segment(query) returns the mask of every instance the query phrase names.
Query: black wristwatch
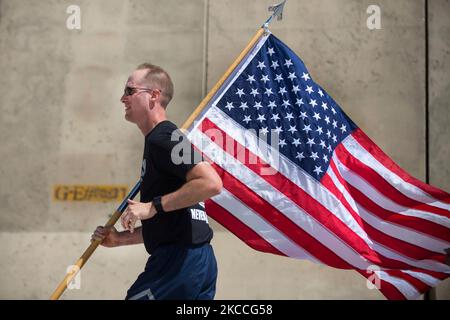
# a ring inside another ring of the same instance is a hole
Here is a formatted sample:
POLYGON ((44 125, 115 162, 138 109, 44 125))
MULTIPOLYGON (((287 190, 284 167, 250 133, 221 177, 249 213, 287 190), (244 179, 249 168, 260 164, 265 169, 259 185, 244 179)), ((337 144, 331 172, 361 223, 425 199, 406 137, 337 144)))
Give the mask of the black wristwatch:
POLYGON ((152 202, 158 214, 159 213, 163 213, 165 212, 162 206, 161 199, 163 197, 159 196, 157 196, 153 198, 152 202))

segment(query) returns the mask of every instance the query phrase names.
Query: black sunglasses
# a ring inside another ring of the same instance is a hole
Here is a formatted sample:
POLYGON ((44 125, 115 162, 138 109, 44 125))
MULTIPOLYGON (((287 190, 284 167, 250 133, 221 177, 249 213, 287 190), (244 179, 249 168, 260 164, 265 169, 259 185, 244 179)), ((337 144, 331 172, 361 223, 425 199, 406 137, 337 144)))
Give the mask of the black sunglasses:
POLYGON ((132 87, 126 86, 124 90, 124 94, 125 96, 129 96, 133 95, 135 90, 150 91, 154 90, 155 89, 146 88, 132 87))

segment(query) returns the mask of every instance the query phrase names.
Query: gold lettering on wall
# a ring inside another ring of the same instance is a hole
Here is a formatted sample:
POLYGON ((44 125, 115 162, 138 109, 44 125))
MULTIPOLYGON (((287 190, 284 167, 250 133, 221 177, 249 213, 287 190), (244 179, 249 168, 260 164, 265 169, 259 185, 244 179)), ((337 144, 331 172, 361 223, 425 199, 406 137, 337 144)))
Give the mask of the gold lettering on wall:
POLYGON ((122 201, 125 197, 129 188, 127 185, 54 185, 53 190, 53 201, 60 201, 83 202, 109 202, 122 201))

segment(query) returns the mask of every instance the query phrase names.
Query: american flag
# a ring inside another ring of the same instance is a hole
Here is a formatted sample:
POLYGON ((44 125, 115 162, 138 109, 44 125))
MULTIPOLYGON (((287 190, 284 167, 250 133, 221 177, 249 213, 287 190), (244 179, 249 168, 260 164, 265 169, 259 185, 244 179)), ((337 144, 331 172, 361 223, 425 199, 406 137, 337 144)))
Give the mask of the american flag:
POLYGON ((415 299, 448 277, 450 268, 445 262, 445 249, 450 247, 449 194, 413 178, 390 159, 342 110, 323 88, 314 81, 300 58, 272 34, 266 33, 242 61, 215 95, 188 131, 188 136, 195 147, 202 151, 222 177, 224 186, 223 192, 207 202, 207 213, 255 250, 307 260, 342 269, 354 269, 368 279, 389 299, 415 299))

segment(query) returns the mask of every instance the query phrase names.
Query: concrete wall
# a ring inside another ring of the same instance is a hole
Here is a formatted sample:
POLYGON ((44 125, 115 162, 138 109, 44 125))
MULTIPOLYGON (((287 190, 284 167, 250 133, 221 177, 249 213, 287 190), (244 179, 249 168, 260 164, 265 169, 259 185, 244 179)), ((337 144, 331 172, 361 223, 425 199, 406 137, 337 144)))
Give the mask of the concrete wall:
MULTIPOLYGON (((0 0, 0 136, 0 198, 2 205, 0 212, 0 269, 0 298, 47 299, 64 274, 66 267, 75 261, 88 244, 91 230, 105 222, 118 203, 62 203, 52 201, 52 189, 55 184, 125 184, 131 187, 139 176, 143 139, 137 128, 125 121, 119 99, 128 74, 141 62, 150 61, 165 67, 173 77, 176 93, 168 115, 180 126, 248 41, 268 15, 266 10, 271 1, 205 0, 180 1, 170 0, 22 1, 0 0), (71 3, 81 7, 81 30, 68 30, 66 9, 71 3)), ((366 9, 373 1, 349 0, 298 1, 288 0, 283 22, 273 22, 272 31, 303 58, 314 78, 330 93, 356 123, 408 172, 425 181, 426 172, 425 45, 424 0, 377 0, 382 12, 382 29, 370 31, 366 26, 366 9)), ((384 299, 379 292, 367 289, 363 278, 354 272, 335 269, 253 251, 217 224, 213 223, 215 231, 214 245, 220 268, 217 299, 384 299)), ((431 0, 429 9, 430 29, 430 109, 429 166, 431 183, 446 190, 450 189, 448 161, 450 150, 449 112, 450 72, 450 5, 448 0, 431 0)), ((121 299, 144 265, 147 256, 141 245, 126 248, 98 249, 83 271, 81 289, 67 292, 64 299, 121 299)), ((437 290, 438 298, 450 298, 450 283, 447 279, 437 290)))
POLYGON ((429 78, 430 96, 429 112, 430 130, 430 167, 430 182, 433 184, 446 190, 450 190, 450 168, 449 164, 450 154, 449 142, 450 132, 450 98, 450 36, 450 0, 438 0, 436 1, 430 1, 429 14, 430 49, 429 56, 430 74, 429 78))

